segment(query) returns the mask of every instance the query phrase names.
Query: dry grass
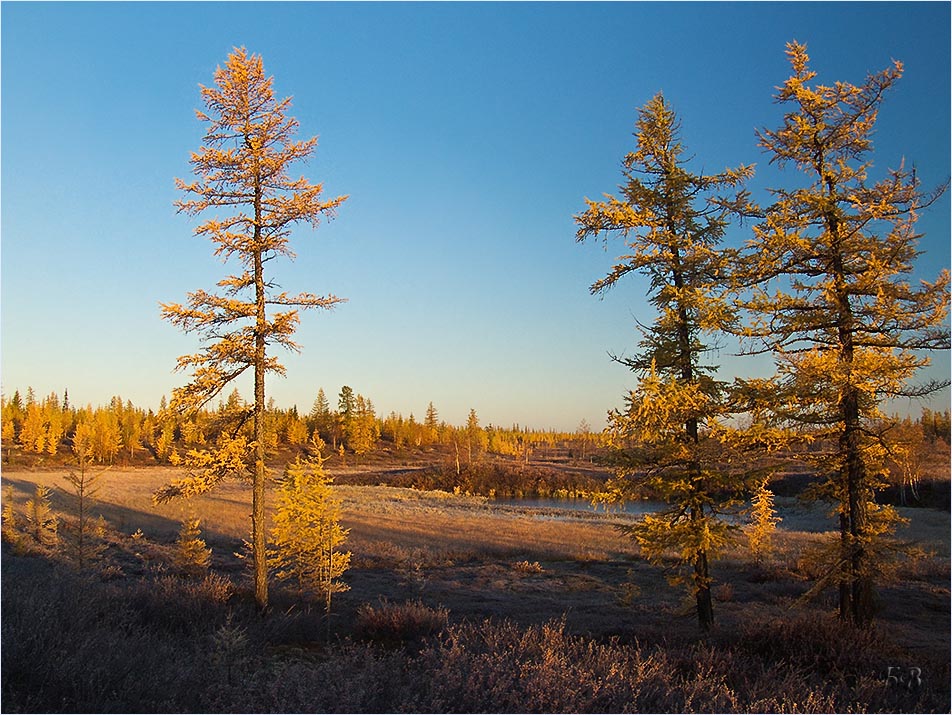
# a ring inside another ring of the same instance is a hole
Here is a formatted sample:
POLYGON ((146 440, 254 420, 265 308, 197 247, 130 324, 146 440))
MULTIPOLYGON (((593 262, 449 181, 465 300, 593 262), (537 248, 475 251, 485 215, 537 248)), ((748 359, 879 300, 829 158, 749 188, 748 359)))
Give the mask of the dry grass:
POLYGON ((480 619, 448 624, 448 612, 417 602, 363 608, 360 617, 362 632, 371 642, 340 641, 330 646, 300 637, 310 624, 300 613, 276 613, 263 620, 219 583, 164 576, 121 584, 83 578, 42 559, 5 555, 2 600, 3 677, 1 684, 5 712, 825 712, 949 712, 948 659, 912 653, 881 632, 856 633, 829 615, 799 614, 778 622, 762 618, 704 639, 677 636, 596 638, 571 632, 564 618, 523 625, 504 619, 480 619), (912 691, 889 685, 885 676, 890 666, 914 664, 922 673, 920 686, 912 691))
MULTIPOLYGON (((334 489, 343 502, 343 524, 351 530, 349 545, 356 558, 392 565, 411 551, 425 554, 428 561, 464 560, 479 556, 588 560, 621 558, 630 551, 630 544, 613 530, 609 519, 583 518, 568 520, 552 516, 543 519, 512 507, 497 507, 483 498, 388 487, 340 485, 334 489)), ((186 511, 182 503, 153 505, 150 497, 157 487, 180 474, 174 468, 107 469, 101 476, 101 501, 92 507, 120 532, 131 533, 140 528, 147 539, 167 543, 175 539, 186 511)), ((233 482, 223 484, 209 494, 194 498, 189 506, 202 523, 208 545, 236 550, 249 531, 250 485, 233 482)), ((63 484, 62 472, 28 471, 7 471, 3 475, 3 483, 14 488, 15 499, 22 502, 37 483, 57 488, 63 484)), ((65 506, 54 497, 54 506, 65 506)))
POLYGON ((358 609, 353 633, 357 639, 370 641, 378 644, 392 647, 402 645, 440 633, 447 626, 449 619, 449 611, 444 608, 432 608, 419 601, 393 603, 383 600, 376 606, 365 604, 358 609))
MULTIPOLYGON (((234 556, 249 528, 250 487, 229 483, 192 503, 213 553, 212 572, 206 579, 185 579, 172 573, 173 550, 184 510, 179 504, 152 507, 151 492, 174 474, 174 469, 107 470, 93 515, 104 514, 111 527, 105 564, 94 581, 65 573, 46 558, 13 556, 5 546, 3 562, 3 691, 5 711, 420 711, 767 711, 888 710, 949 712, 949 512, 909 509, 913 521, 899 535, 920 545, 920 556, 899 563, 891 583, 880 589, 880 616, 873 636, 851 634, 832 619, 832 592, 802 607, 790 608, 809 587, 812 566, 803 553, 833 537, 830 516, 778 498, 782 517, 773 556, 754 563, 741 545, 714 564, 716 630, 702 639, 681 591, 668 585, 662 571, 645 563, 613 526, 625 516, 500 507, 482 498, 382 487, 338 486, 355 561, 346 578, 352 589, 338 598, 332 623, 337 645, 326 647, 320 611, 274 587, 270 618, 254 618, 244 564, 234 556), (925 668, 929 691, 906 695, 886 689, 879 669, 891 665, 925 668)), ((21 508, 37 482, 57 487, 65 482, 60 472, 3 472, 21 508)))

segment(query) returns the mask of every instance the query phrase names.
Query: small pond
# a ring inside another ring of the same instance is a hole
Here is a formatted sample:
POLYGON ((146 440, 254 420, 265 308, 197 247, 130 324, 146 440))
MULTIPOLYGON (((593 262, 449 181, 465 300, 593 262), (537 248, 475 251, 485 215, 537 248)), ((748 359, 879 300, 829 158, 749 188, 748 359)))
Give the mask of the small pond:
POLYGON ((605 513, 606 512, 639 515, 656 512, 665 507, 662 502, 648 500, 627 502, 623 504, 599 505, 596 509, 589 500, 581 499, 569 499, 530 497, 525 498, 497 499, 490 500, 492 504, 517 507, 522 508, 557 509, 605 513))

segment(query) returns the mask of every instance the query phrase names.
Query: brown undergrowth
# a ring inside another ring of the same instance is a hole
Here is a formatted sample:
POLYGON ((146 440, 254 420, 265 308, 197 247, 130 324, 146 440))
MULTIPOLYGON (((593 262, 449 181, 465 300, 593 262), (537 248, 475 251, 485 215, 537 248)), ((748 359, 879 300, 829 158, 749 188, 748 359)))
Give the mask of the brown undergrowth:
MULTIPOLYGON (((806 553, 824 542, 825 515, 788 509, 772 556, 753 562, 741 546, 715 565, 715 629, 702 638, 680 591, 666 583, 663 571, 647 565, 612 528, 621 515, 580 515, 497 507, 485 499, 380 487, 341 487, 354 564, 332 616, 332 639, 327 640, 323 609, 275 586, 268 616, 256 616, 245 566, 233 555, 247 526, 244 487, 235 485, 196 506, 213 552, 210 574, 190 577, 174 566, 179 513, 149 508, 149 489, 166 476, 106 473, 102 507, 109 523, 101 563, 79 573, 51 545, 5 544, 2 557, 2 696, 4 712, 602 712, 949 712, 949 583, 947 514, 924 512, 905 535, 922 546, 919 556, 898 563, 880 594, 880 617, 872 632, 857 632, 836 621, 832 592, 796 606, 816 575, 806 553)), ((3 474, 23 501, 37 480, 56 486, 55 474, 3 474)))
POLYGON ((563 618, 525 626, 505 619, 449 621, 447 612, 416 604, 385 604, 365 609, 357 639, 341 638, 329 644, 300 638, 308 615, 294 612, 273 613, 264 620, 254 614, 247 601, 228 594, 219 581, 165 577, 107 582, 77 575, 38 557, 4 555, 2 696, 6 712, 803 712, 948 712, 948 664, 912 655, 879 632, 861 633, 841 625, 829 615, 797 614, 782 622, 755 623, 705 640, 686 638, 595 637, 571 632, 563 618), (888 668, 914 662, 922 673, 921 681, 913 691, 887 682, 888 668))

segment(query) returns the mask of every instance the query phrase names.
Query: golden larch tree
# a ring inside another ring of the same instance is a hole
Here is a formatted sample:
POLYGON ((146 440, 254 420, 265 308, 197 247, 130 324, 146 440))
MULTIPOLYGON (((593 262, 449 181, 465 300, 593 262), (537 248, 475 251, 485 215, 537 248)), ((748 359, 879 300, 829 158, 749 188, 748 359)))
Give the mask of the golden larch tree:
POLYGON ((773 537, 777 524, 782 520, 776 516, 773 493, 768 487, 768 480, 765 479, 754 493, 749 512, 749 523, 746 529, 748 540, 748 547, 752 555, 758 558, 768 557, 773 551, 773 537))
POLYGON ((349 421, 347 437, 348 444, 355 454, 355 463, 358 463, 361 456, 373 450, 380 435, 378 424, 373 404, 370 400, 359 394, 355 397, 353 414, 349 421))
POLYGON ((29 533, 37 543, 45 545, 55 543, 58 539, 58 530, 59 520, 53 512, 51 503, 52 491, 44 485, 36 484, 33 498, 27 501, 25 507, 29 533))
POLYGON ((635 151, 625 156, 619 197, 607 195, 604 201, 587 200, 587 210, 576 217, 578 241, 620 234, 628 251, 606 276, 591 286, 592 294, 602 294, 631 272, 648 277, 650 302, 658 314, 652 325, 642 327, 641 348, 634 357, 616 358, 639 376, 638 387, 627 395, 625 409, 610 411, 606 433, 612 465, 620 480, 607 492, 624 499, 632 487, 647 488, 667 502, 668 507, 627 530, 649 559, 661 561, 666 551, 673 548, 689 574, 686 579, 695 598, 699 625, 707 630, 714 621, 709 560, 730 540, 730 525, 719 515, 740 505, 745 481, 727 456, 732 447, 723 424, 731 409, 725 385, 714 379, 715 367, 703 364, 714 335, 733 318, 724 291, 729 275, 729 253, 719 245, 733 213, 747 209, 747 193, 738 188, 754 171, 745 165, 716 175, 698 175, 688 170, 680 137, 680 122, 660 92, 638 111, 635 151), (731 197, 717 195, 735 190, 731 197))
POLYGON ((189 294, 187 304, 162 304, 163 317, 185 331, 199 333, 204 343, 200 352, 179 357, 177 368, 192 370, 192 382, 174 392, 170 407, 187 412, 201 407, 247 370, 253 371, 254 405, 242 414, 254 423, 250 441, 224 439, 209 456, 196 457, 187 477, 157 492, 156 500, 166 500, 182 494, 206 491, 223 478, 249 472, 253 481, 252 532, 256 602, 262 610, 267 606, 267 576, 265 518, 265 374, 284 374, 284 368, 268 350, 273 345, 297 351, 292 337, 299 322, 299 309, 330 308, 343 300, 332 295, 275 293, 273 279, 266 275, 265 265, 277 257, 295 257, 288 243, 292 228, 303 221, 316 227, 322 217, 331 217, 347 196, 324 199, 322 184, 291 178, 290 167, 314 154, 317 138, 300 141, 294 138, 299 123, 287 114, 291 99, 276 100, 271 77, 266 76, 261 58, 239 47, 214 74, 214 86, 200 88, 206 110, 195 113, 207 127, 202 147, 190 157, 196 179, 191 184, 179 179, 176 185, 187 195, 175 205, 189 215, 211 214, 194 232, 214 242, 216 256, 235 261, 241 270, 219 281, 219 292, 199 290, 189 294))
POLYGON ((89 470, 93 449, 90 434, 83 430, 77 429, 73 437, 72 451, 80 471, 71 470, 65 477, 70 487, 61 491, 72 504, 74 515, 73 520, 64 520, 60 532, 62 538, 64 550, 78 570, 82 571, 88 566, 95 563, 106 547, 104 541, 96 535, 96 523, 92 516, 92 507, 96 502, 101 486, 99 482, 100 474, 92 474, 89 470))
POLYGON ((211 563, 211 552, 201 535, 201 519, 189 510, 183 517, 182 523, 176 543, 176 550, 174 556, 174 563, 182 573, 192 576, 200 576, 206 573, 211 563))
POLYGON ((273 527, 271 533, 272 546, 270 562, 280 580, 295 580, 302 594, 308 590, 316 592, 324 598, 326 614, 329 620, 333 593, 349 590, 348 586, 339 579, 349 567, 351 554, 340 549, 350 531, 341 527, 341 500, 334 496, 330 478, 325 475, 320 457, 302 462, 299 458, 288 464, 277 495, 273 527))
POLYGON ((906 396, 922 398, 948 382, 913 385, 910 379, 930 360, 922 351, 948 348, 949 274, 944 270, 934 282, 909 283, 920 235, 914 230, 918 214, 947 188, 925 193, 914 171, 902 166, 870 181, 872 135, 883 96, 902 76, 901 62, 867 77, 863 84, 810 85, 814 77, 805 46, 793 41, 786 46, 792 72, 775 97, 785 113, 781 127, 758 132, 760 143, 778 166, 797 169, 789 188, 772 189, 774 201, 755 228, 745 270, 757 284, 746 304, 751 319, 746 331, 753 352, 773 352, 778 372, 773 380, 751 381, 751 394, 762 394, 776 423, 796 430, 814 445, 807 454, 822 477, 812 494, 836 505, 840 524, 840 556, 832 566, 840 587, 840 617, 861 626, 870 623, 873 613, 872 582, 882 538, 898 517, 893 509, 875 503, 875 491, 883 486, 891 423, 880 410, 885 399, 906 396))

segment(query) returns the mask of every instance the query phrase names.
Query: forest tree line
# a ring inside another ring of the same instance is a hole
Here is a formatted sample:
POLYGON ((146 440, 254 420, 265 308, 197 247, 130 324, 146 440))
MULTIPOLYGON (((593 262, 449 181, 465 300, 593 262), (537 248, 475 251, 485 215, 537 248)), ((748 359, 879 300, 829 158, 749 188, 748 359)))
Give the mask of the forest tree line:
MULTIPOLYGON (((320 453, 323 457, 336 458, 345 464, 358 464, 363 457, 382 449, 421 451, 437 447, 447 450, 463 464, 471 464, 487 453, 520 459, 547 458, 556 454, 584 459, 594 454, 599 438, 583 419, 575 432, 533 429, 515 424, 509 427, 481 426, 476 410, 470 410, 466 425, 449 425, 442 419, 431 401, 420 419, 393 411, 385 416, 378 415, 372 400, 344 385, 334 407, 320 388, 309 412, 302 413, 296 405, 286 409, 276 407, 271 399, 266 413, 265 444, 268 453, 320 453)), ((38 398, 30 386, 22 396, 19 390, 2 398, 2 440, 6 461, 15 447, 34 455, 68 458, 76 434, 86 437, 91 445, 91 459, 100 464, 179 464, 188 451, 206 449, 234 436, 235 416, 248 411, 249 406, 236 389, 215 407, 184 414, 169 408, 163 395, 158 411, 142 408, 116 395, 106 405, 71 405, 68 390, 38 398)), ((241 427, 250 439, 251 422, 245 419, 241 427)))
MULTIPOLYGON (((271 403, 267 412, 266 442, 269 453, 319 453, 339 464, 359 464, 359 460, 384 449, 418 453, 438 449, 469 467, 487 454, 523 461, 564 458, 588 461, 604 452, 603 437, 582 420, 575 432, 533 429, 515 424, 509 427, 482 426, 474 409, 470 411, 466 425, 447 425, 430 401, 422 419, 392 411, 385 416, 378 415, 372 401, 345 385, 340 392, 336 409, 320 388, 310 410, 303 414, 296 405, 283 410, 271 403)), ((92 461, 103 465, 178 464, 189 450, 209 448, 230 435, 231 416, 249 407, 236 389, 215 407, 186 415, 169 409, 163 396, 157 413, 114 395, 108 404, 77 406, 70 403, 68 390, 38 398, 30 386, 23 394, 17 389, 11 397, 2 396, 2 442, 6 462, 15 448, 31 455, 68 459, 77 434, 89 440, 92 461)), ((892 481, 899 489, 912 488, 922 478, 930 477, 935 455, 948 452, 952 434, 952 417, 949 410, 922 409, 919 417, 891 417, 899 442, 908 448, 897 451, 891 465, 892 481)))

